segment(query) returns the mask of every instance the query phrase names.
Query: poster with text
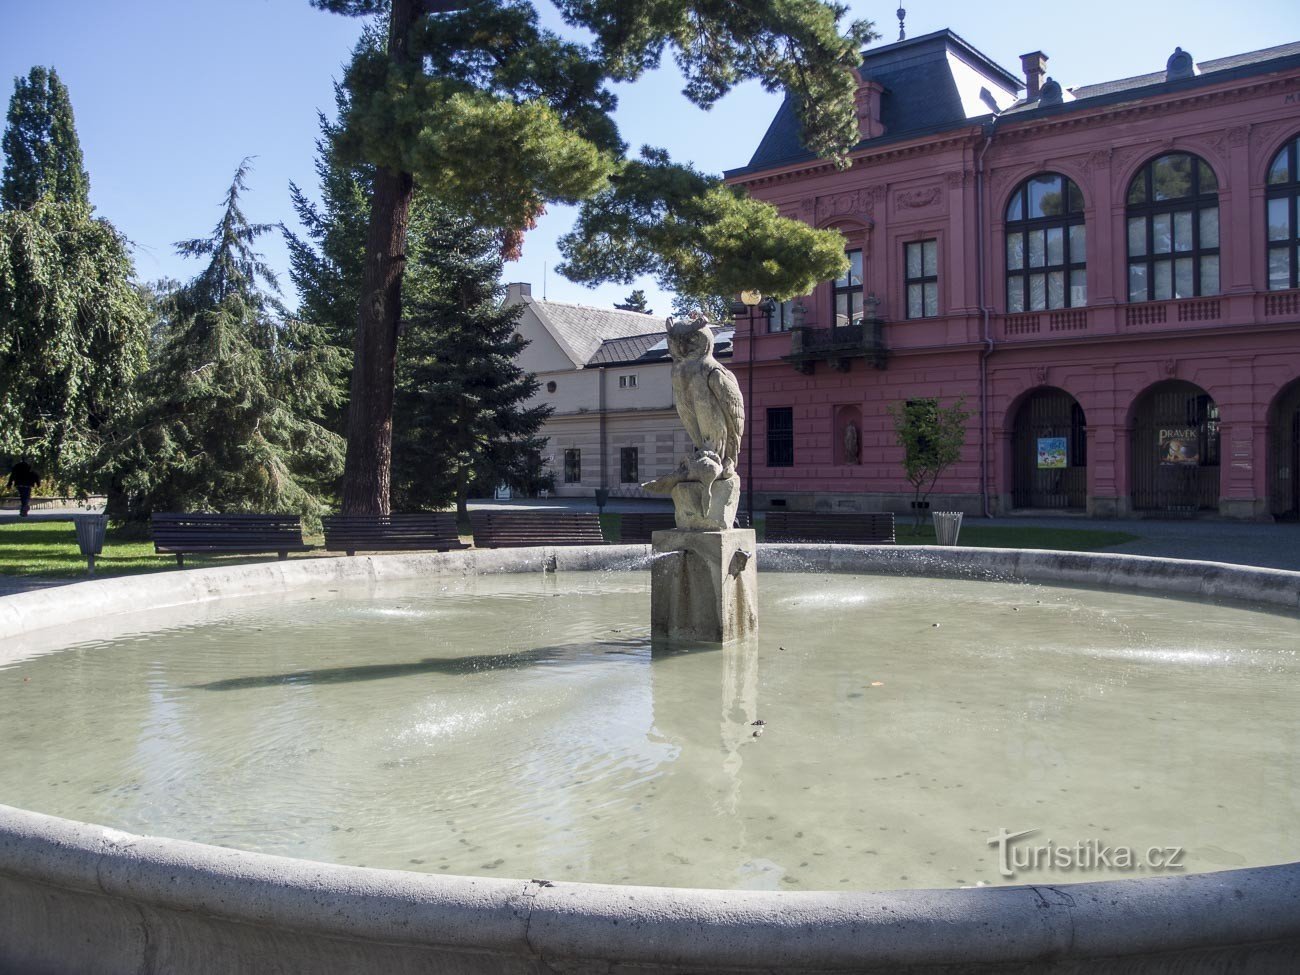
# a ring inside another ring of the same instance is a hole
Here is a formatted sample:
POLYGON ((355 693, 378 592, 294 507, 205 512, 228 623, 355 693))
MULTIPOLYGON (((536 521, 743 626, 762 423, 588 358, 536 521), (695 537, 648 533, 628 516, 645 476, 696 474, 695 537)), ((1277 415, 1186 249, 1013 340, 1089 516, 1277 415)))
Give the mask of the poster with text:
POLYGON ((1190 466, 1198 465, 1200 461, 1199 440, 1198 431, 1194 428, 1161 428, 1159 432, 1159 463, 1163 465, 1190 466))
POLYGON ((1062 469, 1067 467, 1067 437, 1053 437, 1051 438, 1039 438, 1037 442, 1037 466, 1041 469, 1062 469))

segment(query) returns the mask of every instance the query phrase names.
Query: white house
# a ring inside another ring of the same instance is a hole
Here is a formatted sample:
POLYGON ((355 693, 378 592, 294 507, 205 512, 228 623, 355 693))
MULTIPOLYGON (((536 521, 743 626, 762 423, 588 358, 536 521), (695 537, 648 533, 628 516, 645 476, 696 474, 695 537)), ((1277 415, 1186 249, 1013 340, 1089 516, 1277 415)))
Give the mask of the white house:
MULTIPOLYGON (((530 343, 517 360, 521 368, 536 375, 541 385, 530 404, 543 403, 555 409, 540 433, 549 439, 542 453, 545 466, 555 477, 557 494, 570 497, 589 496, 603 486, 615 497, 648 497, 639 484, 669 472, 693 448, 677 417, 673 400, 664 319, 640 313, 535 299, 528 283, 509 284, 506 302, 525 305, 516 329, 530 343)), ((732 332, 729 326, 716 332, 715 356, 730 357, 732 332)))

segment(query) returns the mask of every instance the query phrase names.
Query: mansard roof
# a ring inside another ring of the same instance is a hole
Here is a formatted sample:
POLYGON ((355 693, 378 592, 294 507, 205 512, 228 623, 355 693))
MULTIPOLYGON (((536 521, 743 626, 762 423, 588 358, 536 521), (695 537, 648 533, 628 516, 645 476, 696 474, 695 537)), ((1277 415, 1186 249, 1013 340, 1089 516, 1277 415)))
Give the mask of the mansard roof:
MULTIPOLYGON (((881 102, 881 119, 887 134, 873 142, 943 130, 989 114, 994 109, 1012 105, 1023 86, 1021 80, 948 29, 865 50, 860 71, 864 78, 880 83, 885 89, 881 102)), ((736 173, 814 158, 802 144, 795 103, 787 97, 747 167, 736 173)))

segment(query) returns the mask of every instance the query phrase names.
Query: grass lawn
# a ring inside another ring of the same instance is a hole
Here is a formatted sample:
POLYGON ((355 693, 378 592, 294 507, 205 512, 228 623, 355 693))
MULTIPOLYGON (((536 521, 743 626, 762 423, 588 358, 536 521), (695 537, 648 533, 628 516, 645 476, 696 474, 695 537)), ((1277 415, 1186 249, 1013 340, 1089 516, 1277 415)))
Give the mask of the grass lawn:
MULTIPOLYGON (((86 564, 77 547, 70 521, 0 525, 0 575, 60 578, 84 578, 86 564)), ((1088 529, 1056 529, 1010 526, 982 526, 977 523, 964 525, 959 538, 963 546, 1044 549, 1071 551, 1097 551, 1137 539, 1135 535, 1119 531, 1088 529)), ((176 569, 175 557, 154 555, 152 542, 110 531, 101 556, 96 561, 96 576, 105 576, 176 569)), ((186 556, 186 568, 266 561, 269 556, 186 556)), ((927 524, 915 535, 910 524, 899 520, 896 539, 899 545, 935 544, 933 528, 927 524)), ((600 516, 605 537, 617 542, 621 533, 621 514, 607 513, 600 516)), ((319 557, 328 553, 319 550, 289 557, 319 557)), ((309 537, 308 541, 319 545, 322 539, 309 537)), ((760 541, 764 523, 758 525, 760 541)))
MULTIPOLYGON (((1066 529, 1023 526, 986 526, 964 523, 960 532, 959 541, 962 546, 979 547, 1039 549, 1065 551, 1098 551, 1139 539, 1136 535, 1119 531, 1091 529, 1066 529)), ((896 526, 896 540, 899 545, 936 545, 933 525, 924 525, 916 535, 911 524, 900 520, 896 526)))
MULTIPOLYGON (((1096 551, 1136 540, 1138 536, 1120 531, 1089 529, 1062 529, 1021 526, 983 526, 966 522, 961 529, 960 542, 963 546, 1040 549, 1068 551, 1096 551)), ((914 535, 910 521, 900 518, 896 523, 897 543, 901 545, 936 545, 934 529, 927 523, 914 535)), ((607 539, 616 542, 621 538, 621 514, 616 512, 600 514, 602 530, 607 539)), ((764 522, 758 516, 756 529, 758 540, 764 540, 764 522)))
MULTIPOLYGON (((71 522, 34 522, 26 524, 7 524, 0 527, 0 575, 74 578, 86 576, 86 559, 79 552, 71 522)), ((134 536, 124 537, 110 529, 102 553, 96 560, 96 577, 176 569, 175 556, 156 555, 151 541, 134 536)), ((265 561, 269 556, 206 556, 186 555, 186 568, 265 561)), ((319 543, 321 539, 308 538, 309 542, 319 543)))

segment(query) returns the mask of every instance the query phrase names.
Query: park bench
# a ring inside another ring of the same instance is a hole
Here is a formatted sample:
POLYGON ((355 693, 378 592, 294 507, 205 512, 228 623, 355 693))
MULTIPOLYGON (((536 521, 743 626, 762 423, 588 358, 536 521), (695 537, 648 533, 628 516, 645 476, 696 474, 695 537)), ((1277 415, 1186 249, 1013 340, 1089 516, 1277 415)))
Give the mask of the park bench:
POLYGON ((675 515, 671 512, 654 511, 656 512, 625 512, 621 514, 621 542, 625 544, 650 543, 653 532, 675 528, 675 515))
POLYGON ((351 557, 358 551, 446 551, 469 547, 460 539, 455 512, 378 515, 335 515, 322 517, 326 551, 335 552, 342 551, 351 557))
POLYGON ((309 551, 313 546, 303 543, 301 519, 296 515, 175 513, 154 513, 150 519, 156 554, 175 554, 178 565, 184 566, 184 554, 245 554, 276 553, 280 559, 286 559, 289 552, 309 551))
POLYGON ((886 512, 843 514, 825 514, 802 512, 769 511, 766 516, 765 542, 827 542, 851 544, 895 544, 894 514, 886 512))
MULTIPOLYGON (((650 543, 654 531, 676 528, 675 515, 671 512, 643 512, 633 513, 623 512, 621 516, 621 542, 625 544, 642 543, 650 543)), ((747 527, 748 518, 745 512, 741 511, 737 514, 734 527, 740 528, 747 527)))
POLYGON ((559 513, 551 511, 506 511, 488 510, 470 512, 475 546, 479 548, 506 548, 515 547, 600 545, 605 543, 596 513, 559 513))

